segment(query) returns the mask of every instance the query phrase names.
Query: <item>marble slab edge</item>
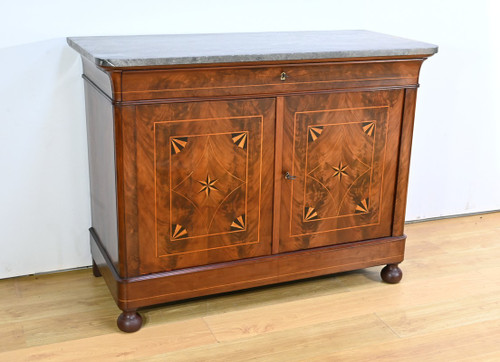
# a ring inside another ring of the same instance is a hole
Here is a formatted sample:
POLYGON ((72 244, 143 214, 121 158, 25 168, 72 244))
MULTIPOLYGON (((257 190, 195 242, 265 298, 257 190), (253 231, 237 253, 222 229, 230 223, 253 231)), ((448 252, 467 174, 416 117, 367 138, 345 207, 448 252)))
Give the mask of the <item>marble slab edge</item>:
MULTIPOLYGON (((366 47, 361 49, 347 49, 344 43, 340 48, 324 51, 302 51, 294 49, 293 44, 289 44, 286 52, 274 52, 270 51, 265 53, 252 52, 240 46, 244 50, 234 54, 221 54, 178 56, 163 56, 159 55, 152 57, 141 55, 134 57, 130 54, 126 55, 111 51, 112 55, 102 55, 88 50, 78 43, 91 40, 97 43, 106 44, 107 41, 110 46, 115 46, 113 39, 123 40, 126 36, 114 37, 68 37, 67 41, 69 45, 83 56, 98 66, 103 67, 134 67, 176 65, 223 63, 258 62, 291 61, 349 58, 414 56, 429 56, 434 54, 439 50, 436 45, 391 36, 367 31, 357 31, 361 37, 368 35, 372 36, 370 48, 366 47), (377 37, 379 37, 382 43, 394 39, 396 43, 406 42, 403 47, 389 47, 385 43, 381 48, 377 48, 377 37)), ((205 36, 220 36, 220 37, 241 35, 244 41, 244 36, 261 35, 266 33, 229 33, 227 34, 201 34, 179 35, 193 38, 197 36, 201 39, 205 36)), ((162 36, 130 36, 135 39, 161 37, 162 36)), ((309 32, 309 35, 319 34, 328 32, 309 32)), ((177 35, 165 35, 165 37, 174 37, 177 35)), ((267 33, 281 35, 287 33, 267 33)), ((330 47, 335 48, 335 43, 330 47)), ((105 52, 105 48, 99 52, 105 52)), ((297 48, 304 45, 300 44, 297 48)), ((356 30, 351 32, 355 34, 356 30)))

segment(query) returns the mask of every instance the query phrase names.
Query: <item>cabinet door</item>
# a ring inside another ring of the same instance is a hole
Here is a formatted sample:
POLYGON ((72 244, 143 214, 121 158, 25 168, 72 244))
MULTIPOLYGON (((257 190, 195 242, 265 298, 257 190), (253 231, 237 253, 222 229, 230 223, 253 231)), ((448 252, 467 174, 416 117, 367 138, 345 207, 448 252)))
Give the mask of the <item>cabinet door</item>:
POLYGON ((283 124, 283 174, 288 171, 295 179, 282 179, 282 189, 279 248, 281 252, 389 236, 391 232, 396 172, 402 111, 403 90, 389 91, 341 93, 286 97, 283 124))
POLYGON ((135 116, 137 155, 137 232, 141 274, 181 268, 270 254, 271 245, 275 104, 274 99, 246 100, 181 103, 137 106, 135 116))

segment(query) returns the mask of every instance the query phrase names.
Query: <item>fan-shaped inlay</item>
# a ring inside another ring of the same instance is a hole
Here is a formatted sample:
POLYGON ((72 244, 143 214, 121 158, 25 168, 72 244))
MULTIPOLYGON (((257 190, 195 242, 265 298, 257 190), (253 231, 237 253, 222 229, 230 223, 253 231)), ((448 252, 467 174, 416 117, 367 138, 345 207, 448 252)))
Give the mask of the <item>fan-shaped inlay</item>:
POLYGON ((373 122, 365 122, 363 123, 362 124, 362 128, 364 132, 365 133, 369 136, 372 136, 374 132, 375 127, 375 123, 373 122))
POLYGON ((242 132, 240 133, 234 133, 230 136, 232 136, 233 143, 235 143, 239 148, 244 149, 246 148, 247 140, 247 132, 242 132))
POLYGON ((323 131, 323 127, 322 126, 318 126, 316 127, 310 127, 309 130, 309 140, 312 142, 316 141, 323 131))
POLYGON ((246 222, 245 218, 245 214, 243 214, 235 219, 232 223, 231 226, 231 230, 241 230, 245 229, 245 222, 246 222))
POLYGON ((188 236, 188 233, 186 229, 181 225, 177 224, 173 224, 172 227, 172 238, 175 239, 184 238, 188 236))
POLYGON ((179 138, 173 138, 171 141, 171 154, 176 154, 182 151, 185 147, 187 143, 188 139, 187 137, 183 137, 179 138))
POLYGON ((306 221, 313 220, 318 218, 318 214, 317 213, 313 207, 305 207, 304 212, 304 218, 306 221))
POLYGON ((362 200, 356 205, 355 213, 367 213, 369 210, 369 199, 367 198, 362 200))

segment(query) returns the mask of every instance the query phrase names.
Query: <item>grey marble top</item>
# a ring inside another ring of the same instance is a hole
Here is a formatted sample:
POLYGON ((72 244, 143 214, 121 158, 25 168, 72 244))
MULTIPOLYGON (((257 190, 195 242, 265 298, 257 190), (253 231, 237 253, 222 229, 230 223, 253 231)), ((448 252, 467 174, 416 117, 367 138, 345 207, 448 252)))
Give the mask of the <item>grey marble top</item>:
POLYGON ((430 44, 363 30, 350 30, 348 31, 318 31, 296 32, 199 34, 167 35, 115 36, 67 37, 68 44, 86 58, 99 66, 112 67, 129 67, 163 65, 267 61, 279 61, 313 59, 368 57, 433 54, 437 52, 437 45, 430 44))

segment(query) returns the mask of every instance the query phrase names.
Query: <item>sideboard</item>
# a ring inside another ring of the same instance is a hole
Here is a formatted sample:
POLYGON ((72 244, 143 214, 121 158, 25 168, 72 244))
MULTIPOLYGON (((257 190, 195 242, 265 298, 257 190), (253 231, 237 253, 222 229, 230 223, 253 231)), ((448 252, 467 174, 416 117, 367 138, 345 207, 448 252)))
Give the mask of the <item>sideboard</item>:
POLYGON ((87 119, 92 218, 90 233, 94 275, 103 276, 122 314, 118 318, 118 327, 125 332, 137 331, 143 323, 136 309, 156 304, 385 264, 380 277, 388 283, 398 283, 403 275, 397 264, 403 261, 405 244, 404 223, 412 133, 419 73, 422 62, 438 50, 434 45, 367 31, 329 31, 223 34, 86 37, 68 37, 68 44, 82 55, 87 119))

